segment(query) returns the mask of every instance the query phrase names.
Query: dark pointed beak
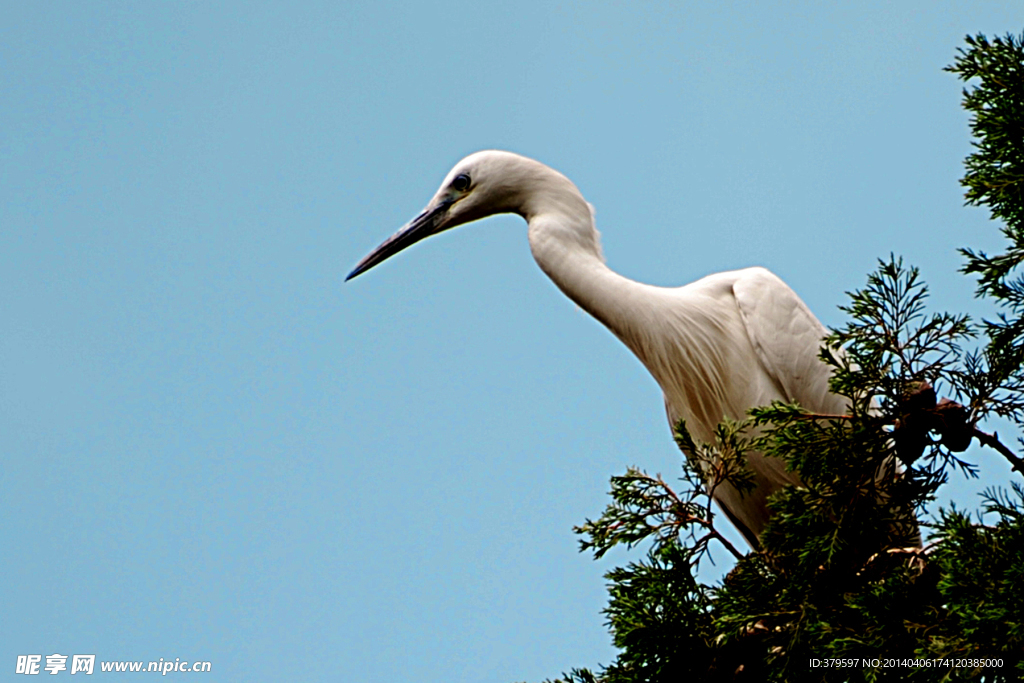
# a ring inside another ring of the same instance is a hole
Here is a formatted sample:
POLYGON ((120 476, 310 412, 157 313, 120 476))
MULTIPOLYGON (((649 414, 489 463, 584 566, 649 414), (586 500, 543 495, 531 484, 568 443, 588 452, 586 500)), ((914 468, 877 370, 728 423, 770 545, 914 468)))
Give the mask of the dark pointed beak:
POLYGON ((435 233, 453 201, 442 201, 437 206, 428 208, 386 240, 360 261, 344 280, 350 280, 417 242, 435 233))

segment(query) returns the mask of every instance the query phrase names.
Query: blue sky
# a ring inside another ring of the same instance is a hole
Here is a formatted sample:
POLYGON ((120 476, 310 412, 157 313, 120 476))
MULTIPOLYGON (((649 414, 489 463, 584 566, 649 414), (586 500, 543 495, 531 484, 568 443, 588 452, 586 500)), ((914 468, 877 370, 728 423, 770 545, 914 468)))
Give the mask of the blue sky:
MULTIPOLYGON (((923 269, 936 308, 986 315, 958 268, 957 247, 999 248, 997 229, 982 210, 964 208, 958 181, 970 143, 957 80, 942 71, 967 33, 1021 32, 1024 14, 1019 2, 751 3, 64 3, 4 3, 0 33, 0 539, 7 555, 0 590, 0 680, 12 674, 17 654, 95 653, 98 660, 208 659, 214 668, 203 680, 533 681, 614 657, 600 611, 606 602, 602 576, 623 554, 596 563, 577 552, 572 526, 602 511, 609 478, 632 464, 673 477, 679 466, 656 385, 625 347, 559 293, 532 262, 521 219, 501 216, 432 238, 347 285, 342 280, 358 259, 422 208, 453 163, 476 149, 505 148, 540 159, 571 177, 595 207, 609 265, 635 280, 680 285, 712 272, 763 264, 787 281, 826 324, 841 325, 844 292, 860 286, 878 258, 893 252, 923 269)), ((981 482, 953 481, 946 497, 973 507, 975 491, 1009 478, 998 457, 972 450, 986 474, 981 482)))

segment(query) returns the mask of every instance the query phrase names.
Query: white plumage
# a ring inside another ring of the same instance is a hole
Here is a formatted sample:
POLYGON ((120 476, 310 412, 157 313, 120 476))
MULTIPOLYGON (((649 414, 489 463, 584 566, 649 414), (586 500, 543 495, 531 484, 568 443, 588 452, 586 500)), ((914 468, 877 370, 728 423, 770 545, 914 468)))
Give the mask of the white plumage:
MULTIPOLYGON (((670 427, 683 418, 695 439, 712 442, 715 428, 722 418, 743 419, 749 409, 775 400, 794 401, 814 413, 844 413, 845 400, 828 392, 829 368, 817 358, 826 330, 788 286, 763 267, 713 274, 683 287, 666 288, 637 283, 610 270, 605 264, 591 208, 571 180, 541 163, 506 151, 483 151, 464 158, 450 172, 424 211, 360 262, 346 279, 351 279, 426 236, 497 213, 516 213, 527 219, 530 248, 539 266, 568 297, 596 318, 629 347, 650 372, 663 390, 670 427)), ((715 499, 753 547, 767 519, 766 497, 783 485, 798 481, 778 460, 753 453, 748 456, 758 487, 744 497, 730 485, 716 488, 715 499)))

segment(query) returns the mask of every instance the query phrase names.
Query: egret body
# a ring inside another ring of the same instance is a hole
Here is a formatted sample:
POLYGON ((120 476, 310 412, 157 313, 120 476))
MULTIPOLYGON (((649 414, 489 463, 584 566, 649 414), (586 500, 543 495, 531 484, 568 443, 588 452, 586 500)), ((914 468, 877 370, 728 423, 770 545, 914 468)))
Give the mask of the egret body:
MULTIPOLYGON (((714 429, 725 417, 742 420, 749 409, 776 400, 797 402, 807 410, 820 413, 843 413, 846 401, 828 391, 829 368, 817 357, 826 330, 787 285, 769 271, 758 267, 710 275, 683 287, 667 288, 638 283, 613 272, 605 264, 591 206, 567 177, 539 162, 509 152, 484 150, 466 157, 452 169, 424 211, 368 255, 347 276, 353 278, 427 236, 497 213, 517 213, 527 220, 530 247, 537 264, 566 295, 603 324, 634 352, 662 388, 670 427, 683 419, 696 440, 713 441, 714 429)), ((799 482, 780 460, 752 452, 747 455, 757 483, 753 492, 744 495, 727 483, 714 490, 717 503, 754 548, 767 519, 766 497, 786 484, 799 482)))

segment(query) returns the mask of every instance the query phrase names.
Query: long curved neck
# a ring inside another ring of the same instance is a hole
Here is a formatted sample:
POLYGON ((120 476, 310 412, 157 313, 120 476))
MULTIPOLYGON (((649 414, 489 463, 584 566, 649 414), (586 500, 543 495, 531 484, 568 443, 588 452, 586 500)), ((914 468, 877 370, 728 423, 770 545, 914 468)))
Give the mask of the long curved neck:
POLYGON ((637 308, 643 298, 635 295, 648 287, 617 274, 605 264, 591 208, 571 181, 552 171, 552 176, 526 198, 521 211, 529 226, 529 240, 532 253, 539 266, 564 294, 601 322, 635 351, 637 315, 643 315, 637 308))
POLYGON ((628 347, 648 369, 665 392, 670 422, 684 417, 692 425, 698 438, 712 440, 713 432, 699 430, 701 425, 716 425, 725 414, 739 420, 746 407, 729 403, 727 364, 722 341, 733 338, 723 332, 724 322, 709 314, 705 307, 680 305, 676 291, 635 282, 614 272, 605 265, 591 209, 571 182, 558 175, 564 183, 545 182, 543 192, 532 193, 522 212, 528 222, 531 250, 539 266, 566 295, 602 323, 628 347))

